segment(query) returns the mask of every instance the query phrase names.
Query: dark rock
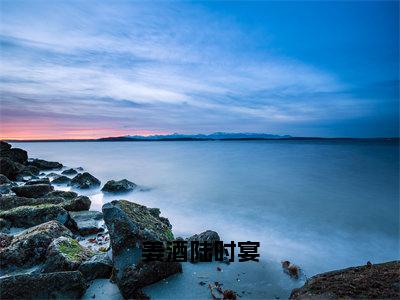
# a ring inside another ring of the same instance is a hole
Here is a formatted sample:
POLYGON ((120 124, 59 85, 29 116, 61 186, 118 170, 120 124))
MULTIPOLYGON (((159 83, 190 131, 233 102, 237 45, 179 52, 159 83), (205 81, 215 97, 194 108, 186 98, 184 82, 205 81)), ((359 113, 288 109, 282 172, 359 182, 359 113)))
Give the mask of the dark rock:
POLYGON ((101 226, 103 222, 103 213, 96 211, 80 211, 76 212, 70 212, 70 217, 71 227, 69 227, 83 236, 93 234, 103 230, 101 226))
POLYGON ((106 183, 102 189, 102 191, 106 192, 115 193, 122 193, 129 192, 135 189, 137 186, 136 184, 125 179, 117 181, 111 180, 106 183))
POLYGON ((294 289, 290 295, 290 299, 370 299, 374 298, 385 299, 399 299, 400 295, 399 287, 400 269, 400 261, 394 261, 386 263, 353 267, 341 270, 338 270, 316 275, 310 278, 303 287, 294 289))
POLYGON ((8 210, 22 206, 33 206, 47 204, 58 204, 63 203, 66 201, 65 199, 60 197, 44 198, 31 198, 21 197, 14 195, 8 195, 0 197, 0 211, 8 210))
POLYGON ((4 141, 0 141, 0 151, 3 151, 10 150, 12 146, 8 143, 4 141))
POLYGON ((16 180, 17 176, 21 171, 23 167, 21 164, 14 162, 8 158, 2 157, 0 159, 0 173, 7 177, 8 179, 12 180, 16 180))
POLYGON ((71 180, 69 177, 62 175, 60 176, 58 176, 54 178, 51 182, 53 184, 68 184, 72 181, 71 180))
POLYGON ((50 185, 50 181, 49 178, 39 178, 41 179, 37 179, 31 180, 27 182, 25 182, 25 185, 32 185, 43 184, 50 185))
POLYGON ((95 255, 81 264, 78 270, 82 273, 87 280, 93 280, 99 278, 110 278, 112 272, 113 266, 112 262, 107 253, 95 255))
POLYGON ((45 264, 43 268, 43 272, 48 273, 48 272, 71 271, 77 270, 83 261, 87 260, 95 254, 91 250, 80 245, 78 241, 68 237, 60 237, 53 240, 47 249, 46 258, 45 264))
POLYGON ((19 165, 20 167, 20 169, 16 177, 16 180, 19 181, 28 181, 34 179, 38 179, 37 175, 39 174, 39 169, 35 168, 37 167, 31 166, 19 165))
POLYGON ((11 242, 10 245, 4 248, 0 248, 0 265, 2 268, 12 266, 14 265, 18 267, 25 266, 27 267, 44 261, 47 249, 50 243, 56 238, 63 236, 72 236, 72 233, 64 226, 58 222, 54 221, 51 221, 28 229, 15 236, 11 242))
POLYGON ((0 248, 4 248, 9 246, 11 243, 13 239, 13 235, 9 235, 4 233, 0 233, 0 248))
POLYGON ((60 174, 67 175, 74 175, 78 173, 75 169, 70 168, 70 169, 65 170, 60 174))
POLYGON ((0 182, 1 186, 3 184, 8 184, 12 182, 4 175, 0 174, 0 182))
POLYGON ((17 148, 11 148, 13 149, 4 150, 0 150, 0 156, 2 157, 6 157, 13 161, 21 164, 25 164, 27 162, 28 158, 27 152, 24 150, 17 148))
MULTIPOLYGON (((220 238, 217 232, 210 230, 205 231, 199 234, 196 234, 192 236, 187 239, 189 246, 191 241, 207 242, 213 245, 215 241, 220 241, 220 238)), ((191 254, 192 255, 191 251, 191 247, 188 247, 187 254, 190 260, 190 262, 195 263, 199 261, 199 257, 194 256, 192 260, 191 254)))
POLYGON ((11 228, 11 223, 6 220, 5 220, 1 218, 0 219, 0 232, 9 232, 10 226, 11 228))
POLYGON ((59 174, 52 172, 48 174, 47 173, 46 177, 53 178, 60 176, 59 174))
POLYGON ((16 194, 10 189, 15 185, 9 184, 1 184, 0 187, 0 194, 3 195, 12 195, 16 194))
POLYGON ((19 227, 26 228, 44 223, 50 221, 54 220, 60 222, 61 224, 65 224, 68 222, 69 218, 68 212, 65 209, 58 205, 50 204, 40 204, 42 205, 30 206, 22 206, 8 210, 0 211, 0 218, 10 222, 13 227, 19 227))
POLYGON ((64 166, 61 163, 57 162, 48 161, 40 159, 35 159, 31 161, 30 160, 29 164, 34 166, 41 170, 49 170, 56 169, 60 169, 64 166))
POLYGON ((18 196, 32 198, 37 198, 45 195, 55 189, 54 188, 54 187, 48 184, 37 184, 35 185, 31 185, 17 186, 12 188, 12 191, 18 196))
POLYGON ((0 279, 0 298, 3 299, 80 299, 87 287, 86 281, 81 273, 77 271, 73 271, 71 272, 61 272, 42 274, 24 274, 5 276, 0 279))
POLYGON ((70 191, 65 191, 55 190, 49 193, 42 197, 50 198, 51 197, 61 197, 65 199, 71 199, 77 197, 78 195, 77 193, 70 191))
POLYGON ((63 208, 67 210, 68 211, 78 211, 89 210, 91 205, 91 200, 86 196, 79 196, 77 197, 67 201, 63 204, 62 203, 63 208))
POLYGON ((145 286, 156 282, 169 276, 181 271, 181 264, 173 262, 159 262, 143 263, 140 261, 141 257, 141 248, 144 241, 160 241, 165 242, 173 240, 173 235, 169 227, 157 217, 152 214, 147 207, 123 200, 109 202, 103 206, 103 214, 105 222, 109 231, 113 256, 115 279, 121 292, 125 298, 133 298, 137 296, 141 293, 140 289, 145 286))
POLYGON ((101 182, 96 178, 89 173, 88 172, 84 172, 75 176, 71 181, 71 186, 82 189, 85 189, 92 188, 100 186, 101 182))

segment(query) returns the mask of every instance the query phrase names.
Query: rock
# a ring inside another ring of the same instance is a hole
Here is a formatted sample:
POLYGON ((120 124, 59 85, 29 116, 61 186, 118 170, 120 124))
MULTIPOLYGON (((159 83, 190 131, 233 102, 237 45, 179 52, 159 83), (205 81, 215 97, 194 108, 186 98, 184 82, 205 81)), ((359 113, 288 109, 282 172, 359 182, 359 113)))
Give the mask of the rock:
POLYGON ((354 267, 338 270, 316 275, 310 278, 303 287, 294 289, 290 295, 290 299, 370 299, 374 298, 385 299, 398 299, 400 295, 399 289, 400 267, 400 261, 393 261, 379 264, 354 267))
POLYGON ((69 177, 62 175, 60 176, 58 176, 54 178, 51 182, 53 184, 68 184, 72 181, 71 180, 69 177))
POLYGON ((15 185, 9 184, 1 184, 0 187, 0 194, 3 195, 12 195, 16 194, 10 189, 15 185))
POLYGON ((2 268, 12 266, 14 265, 18 267, 24 266, 27 267, 37 264, 44 261, 47 249, 50 243, 56 238, 63 236, 72 236, 72 233, 63 225, 56 221, 51 221, 28 229, 15 236, 11 242, 10 245, 5 248, 0 248, 0 265, 2 268))
POLYGON ((0 150, 0 156, 2 157, 6 157, 13 161, 21 164, 25 164, 27 162, 28 158, 27 152, 24 150, 17 148, 11 148, 13 149, 4 150, 0 150))
POLYGON ((101 254, 95 255, 81 264, 78 270, 82 273, 87 280, 93 280, 99 278, 110 278, 112 272, 113 266, 112 262, 107 253, 103 253, 101 254))
POLYGON ((34 206, 50 204, 58 205, 68 211, 76 211, 87 210, 90 208, 91 202, 89 198, 85 196, 81 196, 73 198, 51 197, 32 198, 20 197, 13 195, 7 195, 0 198, 0 211, 8 210, 19 207, 24 206, 34 206))
POLYGON ((212 244, 217 241, 220 241, 220 238, 217 232, 211 230, 207 230, 199 234, 196 234, 192 236, 187 239, 188 243, 188 248, 187 253, 189 261, 194 263, 198 262, 199 258, 198 257, 194 257, 194 260, 191 260, 191 251, 190 242, 193 241, 197 241, 202 242, 206 241, 212 244))
POLYGON ((3 151, 10 150, 12 146, 8 143, 4 141, 0 141, 0 151, 3 151))
POLYGON ((165 242, 173 240, 173 235, 170 228, 162 221, 151 213, 147 207, 123 200, 109 202, 103 206, 103 214, 105 222, 109 231, 112 249, 114 266, 114 273, 116 281, 121 292, 125 298, 133 298, 141 294, 141 289, 145 286, 156 282, 182 270, 180 264, 175 262, 158 262, 144 263, 140 262, 141 258, 141 248, 144 241, 160 241, 165 242))
POLYGON ((0 174, 0 183, 1 185, 5 184, 9 184, 12 182, 4 175, 0 174))
POLYGON ((78 269, 82 262, 91 258, 94 254, 91 250, 79 244, 79 242, 69 237, 60 237, 53 240, 47 249, 46 258, 45 264, 42 271, 46 273, 52 272, 69 271, 73 271, 78 269))
POLYGON ((57 162, 48 161, 40 159, 35 159, 31 161, 30 160, 29 164, 36 167, 41 170, 49 170, 56 169, 60 169, 64 166, 61 163, 57 162))
POLYGON ((51 178, 57 177, 60 176, 59 174, 52 172, 48 174, 47 173, 46 177, 51 178))
POLYGON ((24 183, 26 184, 24 185, 32 185, 43 184, 50 185, 50 182, 49 178, 42 178, 38 179, 34 179, 24 183))
POLYGON ((96 178, 89 173, 88 172, 84 172, 75 176, 71 181, 71 186, 82 189, 85 189, 92 188, 100 186, 101 182, 96 178))
POLYGON ((75 169, 70 168, 70 169, 65 170, 60 174, 67 175, 74 175, 78 173, 75 169))
POLYGON ((77 271, 73 271, 71 272, 61 272, 42 274, 24 274, 5 276, 0 279, 0 286, 1 284, 0 295, 0 299, 80 299, 87 287, 86 281, 81 273, 77 271))
POLYGON ((129 192, 135 189, 137 186, 136 184, 125 179, 117 181, 111 180, 109 181, 103 186, 102 191, 106 192, 115 193, 122 193, 129 192))
POLYGON ((17 186, 12 188, 12 191, 18 196, 32 198, 37 198, 45 195, 55 189, 54 188, 54 187, 48 184, 37 184, 35 185, 31 185, 17 186))
POLYGON ((78 197, 78 194, 74 192, 70 191, 66 191, 54 190, 44 196, 41 197, 45 197, 47 198, 56 197, 61 197, 65 199, 72 199, 78 197))
POLYGON ((0 211, 0 218, 10 222, 13 227, 19 227, 26 228, 50 221, 54 220, 60 222, 61 224, 65 224, 68 222, 69 218, 68 212, 65 209, 58 205, 50 204, 40 204, 42 205, 30 206, 22 206, 11 209, 10 210, 0 211))
POLYGON ((5 220, 1 218, 0 219, 0 232, 9 232, 10 226, 11 228, 11 223, 6 220, 5 220))
POLYGON ((9 246, 11 243, 13 239, 13 235, 9 235, 4 233, 0 233, 0 248, 4 248, 9 246))
POLYGON ((76 212, 70 212, 70 217, 71 227, 69 227, 83 236, 97 233, 103 230, 101 226, 103 222, 103 213, 96 211, 80 211, 76 212))
POLYGON ((17 176, 21 171, 23 166, 21 164, 14 162, 8 158, 2 157, 0 159, 0 173, 7 177, 10 180, 16 180, 17 176))
POLYGON ((86 196, 79 196, 77 197, 67 201, 63 204, 62 203, 63 208, 67 210, 68 211, 78 211, 89 210, 91 205, 91 200, 86 196))

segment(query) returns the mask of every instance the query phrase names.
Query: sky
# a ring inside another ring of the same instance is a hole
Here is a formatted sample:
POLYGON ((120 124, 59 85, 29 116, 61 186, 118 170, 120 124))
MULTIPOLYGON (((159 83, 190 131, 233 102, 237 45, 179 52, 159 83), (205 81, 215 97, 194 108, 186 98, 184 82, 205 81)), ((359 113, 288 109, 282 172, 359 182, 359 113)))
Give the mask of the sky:
POLYGON ((312 2, 228 1, 217 2, 83 1, 13 1, 0 0, 0 87, 1 95, 0 118, 0 139, 72 139, 130 135, 143 135, 180 133, 247 132, 329 137, 386 137, 399 136, 399 2, 369 1, 312 2))

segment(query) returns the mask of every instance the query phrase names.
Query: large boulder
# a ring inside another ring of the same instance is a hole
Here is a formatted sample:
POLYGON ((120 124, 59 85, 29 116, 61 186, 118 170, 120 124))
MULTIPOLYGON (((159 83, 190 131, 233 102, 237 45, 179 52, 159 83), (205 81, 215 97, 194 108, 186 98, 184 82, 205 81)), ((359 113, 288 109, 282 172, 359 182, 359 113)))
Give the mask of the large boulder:
POLYGON ((78 270, 82 273, 87 280, 93 280, 99 278, 110 278, 113 268, 113 264, 110 258, 107 253, 98 254, 93 256, 81 264, 78 270))
POLYGON ((55 190, 49 193, 42 197, 50 198, 51 197, 61 197, 65 199, 70 199, 74 198, 78 196, 78 194, 72 191, 67 191, 55 190))
POLYGON ((70 212, 70 220, 71 224, 70 228, 77 232, 82 236, 87 235, 98 233, 99 231, 103 231, 102 225, 103 221, 103 213, 96 211, 78 211, 76 212, 70 212))
POLYGON ((72 198, 68 197, 67 198, 57 197, 50 197, 32 198, 20 197, 13 195, 7 195, 0 197, 0 211, 8 210, 19 207, 24 206, 35 206, 49 204, 59 205, 63 208, 68 211, 78 211, 87 210, 90 208, 91 202, 89 198, 85 196, 80 196, 72 198))
POLYGON ((0 150, 1 152, 5 151, 10 150, 12 146, 8 143, 4 141, 0 141, 0 150))
POLYGON ((155 262, 145 263, 141 262, 141 250, 145 241, 158 241, 165 242, 173 240, 173 235, 170 228, 159 218, 153 215, 147 207, 124 200, 109 202, 103 206, 103 216, 109 232, 111 242, 114 266, 114 276, 122 295, 126 298, 134 298, 141 294, 141 288, 147 285, 154 283, 178 272, 181 272, 181 264, 174 262, 155 262))
POLYGON ((94 188, 100 186, 101 182, 96 178, 94 176, 87 172, 85 172, 77 175, 72 179, 70 185, 76 188, 85 189, 94 188))
POLYGON ((50 221, 54 220, 59 222, 62 224, 67 224, 69 217, 68 213, 65 209, 58 205, 50 204, 40 204, 42 205, 30 206, 22 206, 11 209, 10 210, 0 211, 0 218, 8 222, 14 227, 19 227, 26 228, 44 223, 50 221))
POLYGON ((17 186, 12 188, 12 191, 18 196, 30 198, 36 198, 41 197, 54 190, 54 187, 48 184, 34 184, 36 185, 31 185, 17 186))
POLYGON ((71 180, 69 177, 62 175, 56 177, 50 182, 53 184, 61 185, 66 184, 70 184, 71 180))
POLYGON ((124 193, 129 192, 135 189, 137 186, 136 184, 132 182, 125 179, 117 181, 113 180, 108 181, 104 186, 103 185, 102 191, 112 193, 124 193))
POLYGON ((46 273, 50 272, 73 271, 78 269, 82 262, 91 258, 94 254, 91 250, 80 245, 78 241, 68 237, 60 237, 53 240, 47 249, 46 258, 45 264, 42 271, 46 273))
POLYGON ((290 299, 377 299, 400 299, 400 293, 399 288, 400 282, 400 261, 393 261, 391 262, 376 264, 368 264, 364 266, 353 267, 341 270, 338 270, 316 275, 310 278, 303 287, 294 289, 290 295, 290 299))
POLYGON ((13 149, 5 150, 1 150, 0 152, 0 156, 2 157, 6 157, 13 161, 21 164, 25 164, 27 162, 28 158, 27 152, 25 150, 17 148, 11 148, 13 149))
POLYGON ((45 259, 47 248, 54 239, 63 236, 73 236, 69 229, 68 229, 57 221, 51 221, 28 229, 16 235, 7 247, 0 247, 0 266, 3 268, 11 266, 15 266, 19 267, 24 266, 28 267, 44 261, 45 259))
POLYGON ((0 279, 0 298, 3 299, 80 299, 87 287, 87 284, 82 274, 77 271, 72 271, 70 272, 61 272, 42 274, 24 274, 5 276, 0 279))
POLYGON ((66 175, 76 175, 78 172, 74 169, 71 168, 63 171, 62 172, 61 174, 66 175))
POLYGON ((13 161, 8 158, 4 157, 1 157, 0 160, 0 173, 4 175, 9 179, 12 180, 16 180, 17 178, 17 176, 21 171, 23 167, 22 165, 13 161))
POLYGON ((57 162, 48 161, 40 159, 35 159, 31 161, 30 160, 29 164, 36 167, 41 170, 49 170, 56 169, 60 169, 64 166, 61 163, 57 162))
POLYGON ((190 237, 187 239, 188 245, 188 249, 187 254, 190 260, 190 262, 195 263, 199 261, 200 259, 201 258, 194 255, 193 259, 191 258, 192 254, 190 245, 192 241, 204 242, 208 242, 208 243, 213 245, 215 241, 216 242, 221 240, 217 232, 211 230, 207 230, 199 234, 195 234, 190 237))

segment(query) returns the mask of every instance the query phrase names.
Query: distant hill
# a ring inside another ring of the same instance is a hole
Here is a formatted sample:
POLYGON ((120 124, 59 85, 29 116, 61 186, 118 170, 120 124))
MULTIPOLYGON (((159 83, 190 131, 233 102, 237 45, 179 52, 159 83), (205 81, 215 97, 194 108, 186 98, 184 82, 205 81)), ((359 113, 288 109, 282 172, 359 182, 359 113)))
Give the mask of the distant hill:
POLYGON ((289 139, 293 137, 289 135, 279 135, 260 133, 231 133, 217 132, 210 134, 180 134, 176 133, 167 135, 160 135, 142 136, 138 135, 117 137, 100 138, 99 141, 163 141, 170 141, 185 140, 189 141, 194 140, 250 140, 273 139, 289 139))

